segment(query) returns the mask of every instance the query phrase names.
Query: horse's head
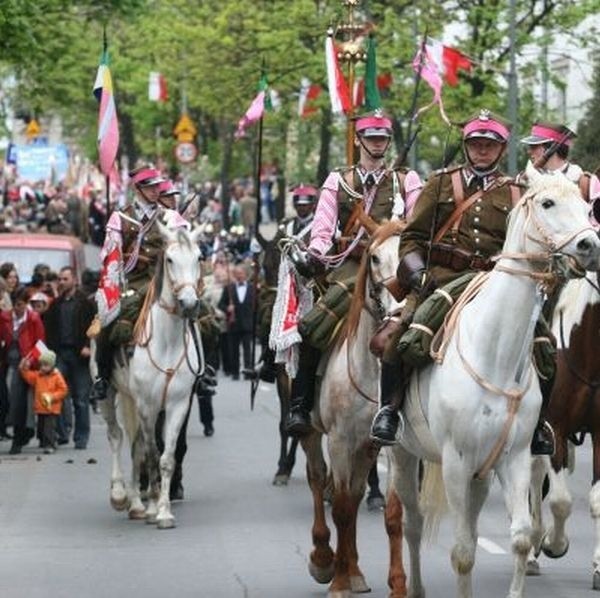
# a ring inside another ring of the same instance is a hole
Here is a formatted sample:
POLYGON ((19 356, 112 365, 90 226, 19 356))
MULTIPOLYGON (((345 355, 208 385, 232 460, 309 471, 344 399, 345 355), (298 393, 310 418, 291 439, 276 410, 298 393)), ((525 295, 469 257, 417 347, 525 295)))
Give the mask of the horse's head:
POLYGON ((388 315, 400 307, 396 274, 399 258, 398 254, 399 236, 405 225, 403 222, 393 221, 380 226, 374 233, 362 259, 344 333, 340 337, 340 341, 348 337, 352 337, 356 331, 362 311, 366 309, 378 325, 388 315))
POLYGON ((367 249, 366 264, 367 271, 366 290, 368 296, 367 301, 371 302, 382 318, 398 309, 400 300, 398 282, 396 274, 399 260, 398 248, 400 240, 400 233, 404 228, 404 222, 392 221, 381 226, 376 230, 367 249))
POLYGON ((552 174, 543 174, 531 167, 527 169, 529 188, 511 215, 504 251, 508 253, 514 252, 519 253, 539 252, 552 256, 555 265, 563 275, 582 275, 584 270, 598 270, 600 263, 600 240, 589 222, 589 205, 582 199, 578 186, 573 183, 560 173, 552 174))
POLYGON ((202 258, 198 243, 201 232, 198 228, 191 231, 184 228, 173 229, 157 222, 157 224, 164 241, 164 247, 162 263, 162 284, 161 299, 168 307, 184 318, 196 318, 200 309, 200 295, 203 284, 201 262, 202 258))

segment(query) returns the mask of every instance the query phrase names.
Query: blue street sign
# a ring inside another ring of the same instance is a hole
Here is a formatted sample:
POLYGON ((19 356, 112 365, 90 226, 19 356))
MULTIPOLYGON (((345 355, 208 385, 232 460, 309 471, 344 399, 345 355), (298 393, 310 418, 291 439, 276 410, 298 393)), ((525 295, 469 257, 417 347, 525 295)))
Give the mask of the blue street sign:
POLYGON ((64 179, 68 170, 68 151, 66 146, 62 144, 48 146, 30 145, 16 145, 16 159, 17 173, 19 178, 33 183, 43 180, 51 180, 60 181, 64 179))

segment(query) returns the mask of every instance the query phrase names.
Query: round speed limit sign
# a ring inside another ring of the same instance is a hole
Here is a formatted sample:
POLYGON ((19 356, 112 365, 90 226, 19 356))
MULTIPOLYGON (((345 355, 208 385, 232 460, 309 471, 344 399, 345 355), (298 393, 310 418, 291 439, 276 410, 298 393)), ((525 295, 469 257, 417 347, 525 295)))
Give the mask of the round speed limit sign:
POLYGON ((185 164, 193 162, 196 159, 198 151, 196 147, 193 143, 189 142, 181 142, 176 145, 175 150, 175 156, 177 160, 181 163, 185 164))

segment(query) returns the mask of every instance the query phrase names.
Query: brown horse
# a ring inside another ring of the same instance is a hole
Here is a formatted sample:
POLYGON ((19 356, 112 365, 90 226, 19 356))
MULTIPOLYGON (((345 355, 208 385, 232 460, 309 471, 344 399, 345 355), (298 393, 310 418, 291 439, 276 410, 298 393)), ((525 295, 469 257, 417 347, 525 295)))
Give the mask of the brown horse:
MULTIPOLYGON (((280 407, 279 429, 280 441, 279 458, 275 475, 273 479, 273 485, 280 486, 287 485, 295 464, 298 441, 287 433, 285 424, 287 419, 290 407, 291 380, 287 374, 283 364, 275 364, 275 380, 280 407)), ((261 259, 263 278, 263 296, 269 304, 269 296, 273 302, 277 288, 277 279, 281 253, 278 247, 279 235, 269 241, 257 231, 256 237, 263 251, 261 259)), ((367 497, 367 508, 372 511, 383 509, 385 502, 383 495, 380 489, 376 463, 369 472, 368 481, 369 491, 367 497)), ((261 339, 263 346, 263 356, 267 349, 266 345, 267 339, 261 339)), ((264 308, 272 311, 272 303, 264 308)))
MULTIPOLYGON (((550 558, 561 558, 567 551, 570 543, 565 530, 565 523, 571 512, 572 500, 567 484, 567 474, 571 464, 569 441, 579 445, 587 432, 591 435, 593 447, 593 470, 592 487, 589 498, 592 517, 596 526, 597 536, 593 560, 593 588, 600 591, 600 356, 599 352, 600 302, 599 273, 588 273, 586 278, 570 281, 561 294, 553 316, 552 329, 558 341, 557 374, 546 417, 554 429, 556 437, 556 451, 548 467, 547 461, 535 460, 533 470, 532 512, 534 517, 534 545, 536 556, 541 551, 550 558), (550 480, 549 503, 553 521, 544 535, 541 517, 541 487, 546 469, 550 480)), ((539 564, 531 557, 528 564, 528 574, 539 574, 539 564)))
POLYGON ((392 222, 377 229, 369 247, 363 256, 346 324, 340 339, 322 359, 323 373, 312 414, 314 432, 302 439, 302 445, 307 457, 307 476, 313 499, 314 516, 312 528, 313 549, 310 555, 309 572, 318 583, 331 583, 328 598, 348 598, 353 593, 369 592, 369 588, 358 564, 357 533, 358 508, 363 497, 369 472, 375 463, 378 451, 369 438, 370 427, 377 408, 377 398, 380 369, 379 361, 369 352, 369 343, 383 317, 397 309, 398 304, 385 286, 394 279, 397 265, 400 223, 392 222), (326 434, 332 485, 332 516, 337 532, 337 544, 334 552, 330 545, 330 532, 326 519, 324 496, 329 477, 323 453, 322 436, 326 434))

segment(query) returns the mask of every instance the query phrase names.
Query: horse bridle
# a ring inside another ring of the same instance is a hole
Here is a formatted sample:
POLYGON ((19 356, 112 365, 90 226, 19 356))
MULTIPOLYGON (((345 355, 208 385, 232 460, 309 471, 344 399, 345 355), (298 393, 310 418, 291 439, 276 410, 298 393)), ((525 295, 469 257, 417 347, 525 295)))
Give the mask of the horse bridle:
POLYGON ((369 283, 369 296, 375 305, 375 313, 365 305, 365 308, 377 322, 381 322, 389 315, 384 306, 381 296, 383 289, 387 290, 398 303, 402 300, 401 291, 396 274, 377 280, 374 277, 371 265, 371 259, 372 254, 370 248, 367 251, 367 272, 369 283))
POLYGON ((525 276, 537 281, 546 289, 553 288, 561 277, 553 266, 558 263, 558 257, 564 256, 569 259, 569 269, 579 277, 585 276, 585 272, 578 263, 574 257, 567 254, 563 254, 561 250, 581 233, 589 230, 595 232, 591 225, 587 225, 559 240, 554 239, 552 235, 546 230, 535 214, 531 207, 533 195, 523 197, 521 202, 526 210, 526 221, 531 220, 540 237, 535 237, 527 233, 525 238, 544 247, 548 251, 536 253, 525 252, 521 253, 502 253, 491 259, 497 262, 502 259, 526 260, 532 262, 542 262, 548 264, 548 269, 544 271, 537 271, 521 270, 497 264, 494 269, 508 273, 525 276))
MULTIPOLYGON (((176 284, 170 273, 168 260, 166 253, 167 248, 175 244, 179 244, 179 241, 172 241, 166 245, 163 257, 163 264, 166 276, 168 287, 175 299, 181 290, 187 287, 191 287, 196 295, 196 299, 199 300, 204 289, 204 285, 201 267, 200 274, 196 282, 183 282, 179 284, 176 284)), ((164 310, 173 315, 177 315, 177 307, 167 305, 159 298, 158 304, 164 310)))

